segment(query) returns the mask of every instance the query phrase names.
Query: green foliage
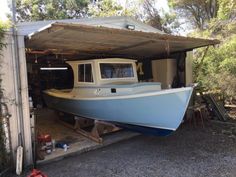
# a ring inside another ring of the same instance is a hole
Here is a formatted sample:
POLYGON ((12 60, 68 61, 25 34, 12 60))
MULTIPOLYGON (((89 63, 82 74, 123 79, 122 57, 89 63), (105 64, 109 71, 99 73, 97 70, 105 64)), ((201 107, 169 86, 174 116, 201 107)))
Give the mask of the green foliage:
POLYGON ((17 21, 30 21, 45 20, 62 19, 66 19, 86 17, 92 16, 93 17, 121 16, 123 15, 128 16, 132 16, 135 12, 134 8, 124 8, 114 0, 104 0, 98 1, 94 3, 91 3, 91 0, 16 0, 17 17, 17 21))
POLYGON ((229 19, 234 16, 235 18, 236 14, 236 1, 234 0, 219 0, 219 4, 218 17, 219 19, 224 20, 229 19))
POLYGON ((217 37, 223 42, 219 45, 214 48, 210 48, 208 52, 203 61, 200 61, 199 59, 203 52, 203 50, 197 50, 195 57, 194 69, 195 73, 195 81, 199 82, 201 87, 205 90, 211 91, 215 92, 220 90, 223 95, 227 97, 235 97, 236 95, 236 37, 236 31, 231 31, 232 26, 236 27, 236 23, 229 23, 228 25, 224 23, 224 27, 220 26, 217 31, 216 29, 218 25, 216 25, 209 30, 197 34, 202 34, 202 36, 208 35, 214 33, 216 38, 217 37), (227 37, 225 34, 227 30, 227 37), (200 65, 201 62, 201 67, 200 65))
POLYGON ((17 21, 30 21, 43 20, 64 19, 68 19, 75 18, 84 17, 87 15, 89 0, 16 0, 17 21))
POLYGON ((168 0, 170 6, 174 8, 177 14, 182 17, 193 22, 192 24, 195 30, 189 35, 193 37, 212 38, 220 39, 221 43, 214 47, 210 47, 203 60, 204 49, 199 49, 195 51, 194 58, 194 72, 195 82, 198 82, 202 89, 213 92, 221 92, 224 96, 232 98, 236 96, 236 28, 236 1, 232 0, 168 0))
MULTIPOLYGON (((1 52, 4 46, 5 48, 6 44, 3 43, 4 37, 4 35, 7 30, 8 29, 9 29, 11 25, 10 22, 11 21, 4 22, 0 20, 0 54, 1 56, 1 52)), ((1 62, 0 64, 1 66, 1 62)))
MULTIPOLYGON (((3 119, 2 110, 2 106, 5 105, 2 101, 3 95, 2 89, 1 86, 2 79, 0 74, 0 171, 1 173, 4 169, 8 168, 9 157, 7 152, 6 149, 5 142, 6 144, 6 138, 5 133, 3 129, 5 121, 4 123, 3 119)), ((2 50, 5 45, 4 42, 4 38, 5 32, 8 26, 8 24, 1 21, 0 22, 0 60, 2 56, 1 54, 2 50)), ((0 66, 1 64, 1 59, 0 61, 0 66)))
POLYGON ((133 16, 133 15, 135 11, 133 8, 123 8, 123 6, 122 6, 115 1, 113 0, 103 0, 96 3, 92 4, 89 5, 89 10, 88 12, 89 16, 96 17, 101 17, 118 16, 133 16))
POLYGON ((0 22, 0 55, 2 50, 2 48, 6 45, 3 43, 4 37, 4 33, 6 29, 6 24, 1 21, 0 22))

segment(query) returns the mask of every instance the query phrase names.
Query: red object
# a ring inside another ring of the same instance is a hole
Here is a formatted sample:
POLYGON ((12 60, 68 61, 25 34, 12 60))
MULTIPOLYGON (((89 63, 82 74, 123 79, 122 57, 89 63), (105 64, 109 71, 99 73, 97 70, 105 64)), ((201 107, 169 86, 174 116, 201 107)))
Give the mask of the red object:
POLYGON ((39 135, 38 138, 38 142, 44 143, 49 142, 51 142, 51 136, 48 134, 44 134, 46 135, 39 135))
POLYGON ((30 175, 26 176, 29 177, 48 177, 45 175, 40 171, 36 169, 33 169, 30 175))

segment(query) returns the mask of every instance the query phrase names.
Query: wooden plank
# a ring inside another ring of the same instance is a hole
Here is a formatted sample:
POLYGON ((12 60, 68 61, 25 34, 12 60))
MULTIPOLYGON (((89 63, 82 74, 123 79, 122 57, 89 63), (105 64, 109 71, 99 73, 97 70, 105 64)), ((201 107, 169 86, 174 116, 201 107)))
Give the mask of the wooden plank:
POLYGON ((217 117, 218 119, 222 121, 226 121, 228 118, 225 108, 224 109, 223 104, 221 105, 218 104, 215 99, 213 95, 209 94, 210 95, 203 95, 203 99, 207 102, 209 108, 210 106, 213 110, 213 112, 217 117))

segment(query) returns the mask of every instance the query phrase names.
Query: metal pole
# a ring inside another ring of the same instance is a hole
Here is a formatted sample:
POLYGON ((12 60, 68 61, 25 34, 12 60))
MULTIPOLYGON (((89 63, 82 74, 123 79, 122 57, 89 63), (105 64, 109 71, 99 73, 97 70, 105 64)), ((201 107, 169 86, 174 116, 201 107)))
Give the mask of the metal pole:
MULTIPOLYGON (((12 0, 12 26, 13 42, 13 46, 14 58, 12 62, 13 62, 14 66, 13 70, 15 70, 14 73, 15 86, 16 102, 17 109, 18 115, 17 121, 18 123, 18 137, 19 137, 18 141, 18 145, 17 152, 19 148, 22 149, 23 149, 23 145, 25 144, 24 139, 24 133, 23 116, 21 90, 21 80, 20 63, 19 58, 18 39, 17 32, 15 26, 16 28, 16 1, 14 0, 12 0)), ((20 172, 18 173, 21 173, 22 167, 22 156, 19 163, 19 160, 16 165, 20 164, 19 170, 20 172)), ((23 154, 20 155, 23 156, 23 154)), ((17 156, 18 158, 18 153, 17 156)))
POLYGON ((12 18, 13 28, 15 26, 16 22, 16 4, 15 0, 12 0, 12 18))

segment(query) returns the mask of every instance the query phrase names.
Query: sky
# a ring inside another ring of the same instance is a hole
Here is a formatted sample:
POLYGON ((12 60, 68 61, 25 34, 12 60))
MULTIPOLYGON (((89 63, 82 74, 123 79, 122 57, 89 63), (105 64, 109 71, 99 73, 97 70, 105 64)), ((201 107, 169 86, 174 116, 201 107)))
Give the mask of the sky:
MULTIPOLYGON (((9 13, 10 11, 9 7, 8 6, 8 0, 1 0, 0 11, 0 20, 6 21, 7 20, 6 13, 9 13)), ((157 1, 156 6, 157 4, 157 8, 162 8, 166 11, 170 10, 169 9, 167 2, 167 0, 155 0, 157 1)), ((128 0, 115 0, 123 6, 125 7, 126 1, 128 2, 128 0)), ((134 0, 132 1, 137 1, 137 2, 140 0, 134 0)))
POLYGON ((8 0, 1 0, 0 11, 0 20, 6 21, 7 20, 6 13, 10 13, 8 12, 10 11, 8 7, 8 2, 7 4, 8 0))

